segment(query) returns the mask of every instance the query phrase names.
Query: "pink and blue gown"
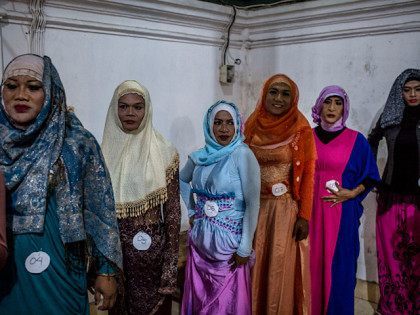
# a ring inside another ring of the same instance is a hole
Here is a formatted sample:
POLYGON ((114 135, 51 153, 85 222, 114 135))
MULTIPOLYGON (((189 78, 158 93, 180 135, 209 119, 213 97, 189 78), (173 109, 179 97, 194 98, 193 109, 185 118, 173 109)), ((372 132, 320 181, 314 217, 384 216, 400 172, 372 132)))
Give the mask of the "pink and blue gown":
POLYGON ((329 136, 327 132, 319 128, 314 133, 318 157, 316 165, 312 216, 310 222, 310 259, 311 281, 311 315, 329 314, 354 315, 354 291, 356 283, 356 276, 357 260, 359 253, 359 237, 358 230, 363 209, 362 202, 374 184, 380 180, 376 163, 367 140, 361 133, 347 128, 329 136), (325 187, 327 181, 336 179, 343 188, 352 189, 363 183, 367 189, 361 193, 357 197, 331 207, 331 203, 324 202, 321 198, 330 194, 325 187), (319 133, 326 134, 329 142, 325 143, 319 138, 319 133))

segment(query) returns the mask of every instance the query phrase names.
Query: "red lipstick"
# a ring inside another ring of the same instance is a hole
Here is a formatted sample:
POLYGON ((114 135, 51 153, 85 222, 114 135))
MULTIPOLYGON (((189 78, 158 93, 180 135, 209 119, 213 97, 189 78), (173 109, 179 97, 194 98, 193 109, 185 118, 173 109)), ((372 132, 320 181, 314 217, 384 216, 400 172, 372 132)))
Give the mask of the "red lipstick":
POLYGON ((20 113, 24 113, 28 111, 30 108, 29 106, 22 104, 17 104, 19 105, 15 105, 14 107, 16 111, 16 112, 20 113))

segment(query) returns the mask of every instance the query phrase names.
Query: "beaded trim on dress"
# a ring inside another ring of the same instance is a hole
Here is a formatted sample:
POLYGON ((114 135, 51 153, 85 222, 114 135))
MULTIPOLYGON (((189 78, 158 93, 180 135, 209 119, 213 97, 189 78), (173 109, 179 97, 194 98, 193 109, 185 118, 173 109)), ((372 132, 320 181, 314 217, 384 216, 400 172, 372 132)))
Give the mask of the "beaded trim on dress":
MULTIPOLYGON (((135 201, 131 202, 119 203, 116 204, 116 211, 118 219, 123 219, 129 217, 137 217, 144 214, 149 210, 161 204, 164 204, 168 199, 167 187, 162 187, 145 196, 145 197, 140 200, 135 201)), ((178 153, 175 153, 171 163, 166 170, 166 180, 167 186, 173 179, 175 174, 179 167, 179 157, 178 153)))

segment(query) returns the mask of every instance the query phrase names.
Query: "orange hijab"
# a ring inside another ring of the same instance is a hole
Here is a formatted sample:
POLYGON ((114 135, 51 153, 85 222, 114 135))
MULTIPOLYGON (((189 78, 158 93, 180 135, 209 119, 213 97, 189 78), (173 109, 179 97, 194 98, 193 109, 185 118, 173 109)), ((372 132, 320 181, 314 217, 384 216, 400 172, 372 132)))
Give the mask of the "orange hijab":
MULTIPOLYGON (((263 147, 282 143, 295 135, 295 139, 290 143, 293 147, 292 154, 293 170, 293 178, 301 178, 307 167, 307 162, 316 160, 316 150, 312 132, 310 125, 305 117, 298 109, 298 103, 299 93, 297 85, 288 77, 283 74, 276 74, 268 79, 264 84, 262 89, 260 98, 254 111, 245 123, 245 143, 249 144, 251 149, 258 147, 266 149, 263 147), (265 106, 266 96, 269 89, 273 83, 285 83, 290 86, 292 95, 291 107, 283 116, 273 115, 266 111, 265 106)), ((294 200, 301 200, 301 181, 292 184, 294 200)), ((265 162, 259 161, 260 165, 265 162)))
POLYGON ((254 111, 247 120, 245 124, 245 129, 244 133, 246 138, 245 142, 248 144, 261 147, 262 146, 277 144, 287 140, 298 131, 304 129, 312 129, 304 116, 298 109, 299 90, 296 84, 287 76, 283 74, 276 74, 266 80, 263 86, 259 100, 254 111), (270 86, 275 83, 286 83, 291 89, 292 96, 291 105, 292 105, 288 112, 282 116, 273 115, 266 111, 265 106, 266 96, 270 86))

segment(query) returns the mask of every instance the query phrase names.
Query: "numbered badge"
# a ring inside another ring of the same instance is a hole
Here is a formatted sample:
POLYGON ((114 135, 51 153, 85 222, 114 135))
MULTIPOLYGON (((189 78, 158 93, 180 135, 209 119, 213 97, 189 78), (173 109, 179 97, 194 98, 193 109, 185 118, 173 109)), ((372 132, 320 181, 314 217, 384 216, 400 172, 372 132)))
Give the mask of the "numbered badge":
POLYGON ((218 212, 219 212, 219 208, 216 202, 207 200, 204 206, 204 210, 205 214, 209 217, 213 217, 217 216, 218 212))
POLYGON ((143 251, 148 250, 151 245, 152 241, 151 237, 146 233, 144 232, 139 232, 134 236, 133 241, 133 246, 138 250, 143 251))
POLYGON ((280 196, 286 193, 288 190, 285 184, 281 183, 277 183, 272 186, 272 194, 275 196, 280 196))
POLYGON ((337 186, 338 182, 335 180, 330 180, 326 182, 325 187, 330 189, 331 191, 338 192, 338 188, 337 186))
POLYGON ((38 274, 43 272, 43 271, 47 269, 50 263, 50 257, 47 253, 40 251, 38 252, 34 252, 32 253, 26 258, 25 263, 25 267, 27 271, 34 274, 38 274))

